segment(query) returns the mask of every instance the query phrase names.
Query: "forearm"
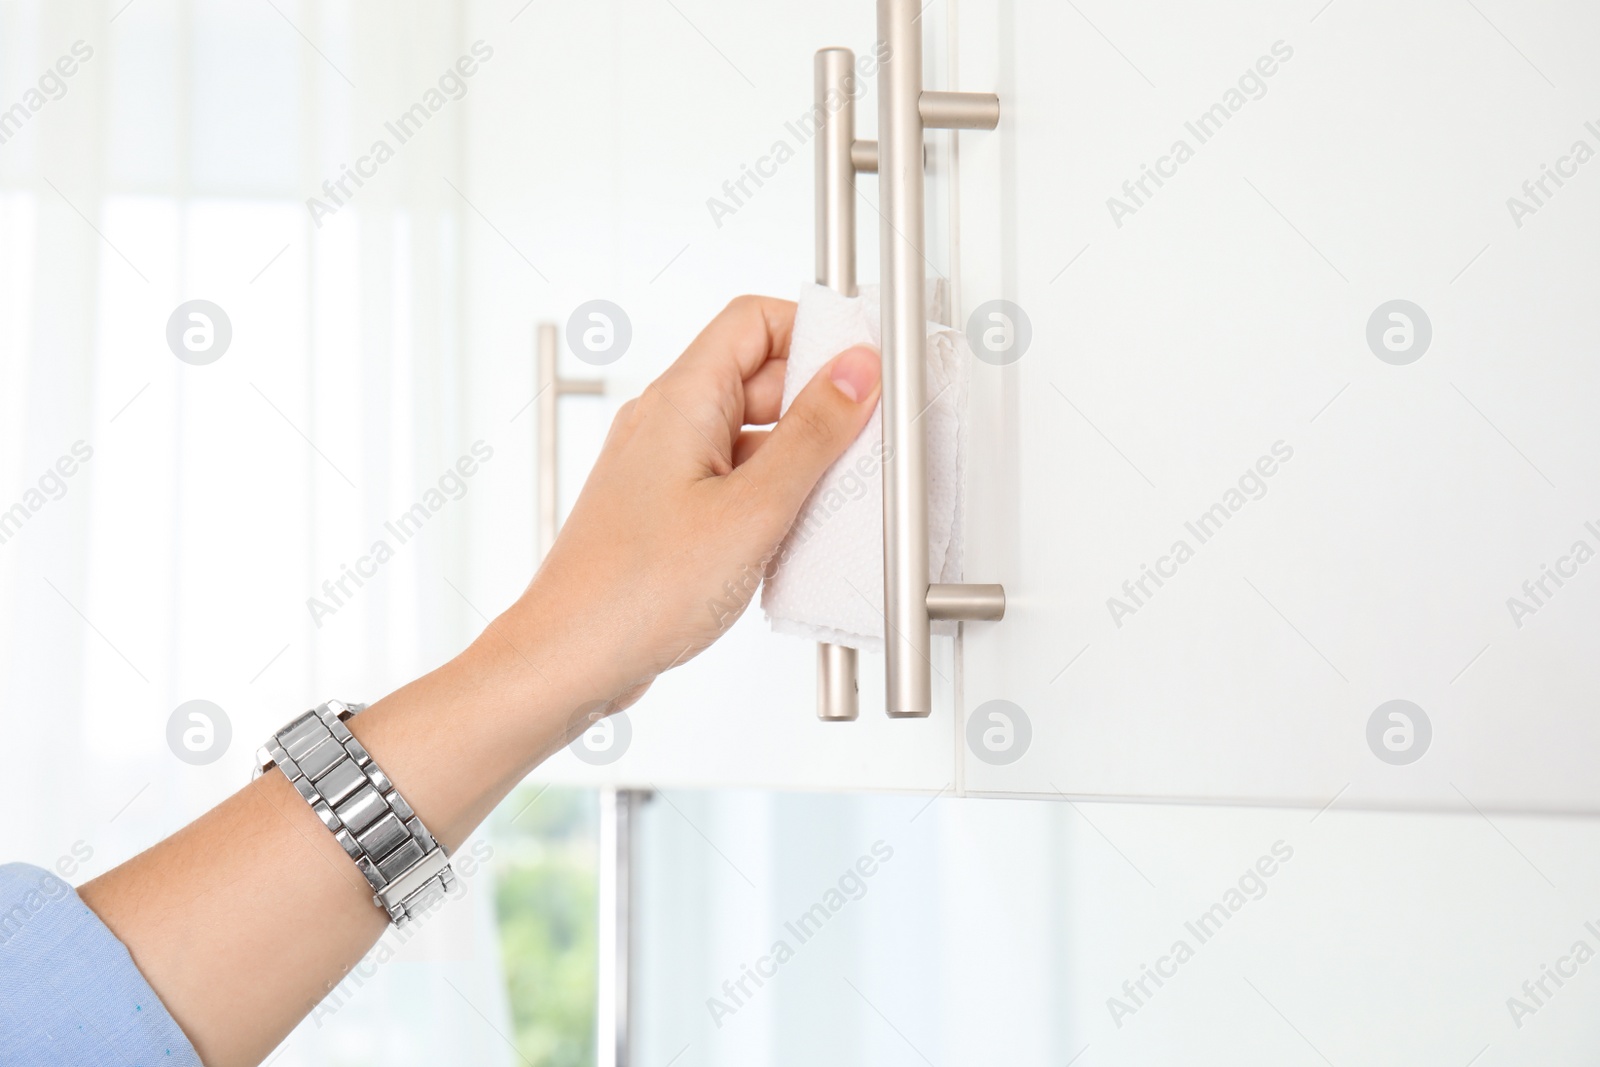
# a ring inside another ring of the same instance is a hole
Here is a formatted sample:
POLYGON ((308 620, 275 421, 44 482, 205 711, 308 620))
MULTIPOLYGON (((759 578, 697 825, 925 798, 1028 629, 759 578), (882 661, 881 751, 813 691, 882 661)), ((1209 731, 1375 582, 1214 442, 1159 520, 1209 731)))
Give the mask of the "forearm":
MULTIPOLYGON (((275 771, 257 780, 178 833, 81 888, 81 897, 127 946, 139 967, 210 1067, 257 1064, 379 938, 388 922, 362 875, 283 775, 275 771)), ((347 724, 442 844, 453 851, 543 756, 561 745, 582 689, 549 683, 551 641, 501 620, 453 661, 375 703, 347 724)))

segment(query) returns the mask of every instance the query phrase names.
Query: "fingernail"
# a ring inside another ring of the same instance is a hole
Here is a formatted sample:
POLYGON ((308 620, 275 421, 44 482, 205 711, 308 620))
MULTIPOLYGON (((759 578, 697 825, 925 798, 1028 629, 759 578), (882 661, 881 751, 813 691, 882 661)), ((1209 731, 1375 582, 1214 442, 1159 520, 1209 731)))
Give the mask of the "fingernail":
POLYGON ((879 383, 881 368, 880 358, 877 351, 867 346, 857 346, 847 350, 835 359, 830 372, 830 379, 838 390, 853 402, 858 402, 873 393, 879 383))

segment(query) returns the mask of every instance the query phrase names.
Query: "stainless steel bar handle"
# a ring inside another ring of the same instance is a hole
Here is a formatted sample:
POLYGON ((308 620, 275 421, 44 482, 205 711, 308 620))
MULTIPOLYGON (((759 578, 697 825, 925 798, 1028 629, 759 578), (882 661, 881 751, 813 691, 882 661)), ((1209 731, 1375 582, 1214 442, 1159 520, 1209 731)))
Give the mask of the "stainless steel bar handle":
MULTIPOLYGON (((856 296, 854 149, 854 100, 857 90, 853 51, 843 48, 819 49, 814 59, 814 101, 820 120, 815 152, 816 281, 846 296, 856 296)), ((817 651, 817 715, 821 721, 853 721, 859 716, 858 650, 844 646, 819 643, 817 651)))
MULTIPOLYGON (((919 0, 878 0, 879 72, 879 127, 877 158, 880 187, 880 279, 883 296, 883 364, 885 624, 887 711, 891 717, 925 717, 932 709, 926 442, 920 415, 926 403, 925 366, 926 337, 923 168, 925 128, 994 128, 999 118, 999 100, 991 94, 924 93, 919 0)), ((993 617, 993 597, 952 596, 944 585, 937 600, 942 618, 993 617)))
POLYGON ((917 416, 926 395, 924 357, 925 332, 923 129, 919 105, 922 88, 922 52, 917 0, 878 0, 878 32, 880 44, 878 162, 879 166, 883 368, 885 630, 888 715, 922 717, 931 713, 930 622, 925 600, 929 579, 926 495, 926 442, 917 416))
POLYGON ((562 379, 557 372, 559 329, 555 323, 538 324, 536 347, 536 398, 538 403, 536 440, 537 494, 537 553, 541 561, 554 543, 559 527, 558 502, 558 413, 560 397, 568 395, 603 395, 605 382, 599 379, 562 379))

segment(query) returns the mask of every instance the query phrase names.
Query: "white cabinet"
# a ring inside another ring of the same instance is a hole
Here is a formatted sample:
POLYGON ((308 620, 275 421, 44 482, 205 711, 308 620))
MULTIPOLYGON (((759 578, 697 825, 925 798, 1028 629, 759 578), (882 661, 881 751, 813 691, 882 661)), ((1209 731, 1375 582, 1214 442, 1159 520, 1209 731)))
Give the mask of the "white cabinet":
POLYGON ((965 707, 1005 698, 1024 709, 1033 731, 1028 752, 1008 765, 964 754, 967 791, 1022 793, 1461 808, 1596 809, 1600 612, 1600 460, 1592 447, 1600 382, 1593 325, 1600 209, 1600 131, 1569 95, 1595 78, 1574 42, 1595 29, 1595 12, 1571 2, 1528 9, 1169 3, 1137 8, 1030 1, 962 5, 962 87, 1000 92, 1005 112, 998 139, 962 139, 960 267, 964 304, 1012 300, 1031 321, 1032 345, 1012 366, 977 368, 969 574, 1006 582, 1012 608, 1004 624, 967 628, 965 707))
MULTIPOLYGON (((1534 11, 1249 4, 1064 5, 1044 0, 935 0, 923 16, 927 86, 1001 94, 998 132, 928 133, 928 262, 949 280, 960 321, 991 299, 1025 312, 1032 341, 1015 363, 973 367, 966 578, 1006 584, 1008 617, 936 642, 935 713, 927 720, 884 719, 881 657, 863 655, 859 721, 817 723, 813 646, 770 634, 755 611, 701 659, 664 677, 632 713, 627 755, 597 767, 562 753, 539 773, 563 781, 901 790, 1447 808, 1594 810, 1600 676, 1600 466, 1590 414, 1600 393, 1592 325, 1600 134, 1576 102, 1596 75, 1580 50, 1600 16, 1571 2, 1534 11), (1029 717, 1027 751, 1007 764, 965 741, 967 715, 990 700, 1011 700, 1029 717)), ((813 51, 828 44, 870 50, 876 24, 871 0, 786 6, 780 34, 755 7, 619 3, 530 9, 505 32, 501 87, 483 95, 468 147, 468 238, 474 344, 495 356, 467 371, 471 403, 509 415, 532 391, 532 326, 599 296, 621 305, 632 319, 635 348, 605 371, 612 395, 564 407, 563 498, 581 481, 615 405, 658 373, 731 293, 792 293, 813 274, 812 149, 793 124, 810 106, 813 51), (767 176, 713 210, 758 162, 767 176)), ((532 511, 483 512, 474 596, 497 606, 518 592, 531 560, 532 511)), ((877 177, 861 178, 859 276, 877 276, 877 177)), ((532 487, 532 423, 506 423, 509 477, 532 487)), ((858 107, 858 137, 875 136, 876 85, 858 107)))

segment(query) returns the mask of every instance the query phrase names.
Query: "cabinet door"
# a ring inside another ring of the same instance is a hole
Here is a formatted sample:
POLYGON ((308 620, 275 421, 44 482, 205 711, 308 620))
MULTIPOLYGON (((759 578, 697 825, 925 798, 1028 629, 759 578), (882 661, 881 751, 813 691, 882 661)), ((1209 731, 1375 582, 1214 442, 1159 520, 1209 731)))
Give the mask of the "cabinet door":
POLYGON ((1600 13, 1585 5, 1142 4, 982 1, 962 5, 962 88, 997 90, 1005 113, 998 136, 960 142, 960 278, 964 308, 1003 298, 1031 325, 1031 343, 1009 365, 976 367, 968 575, 1006 583, 1011 605, 1004 623, 966 628, 964 708, 994 733, 961 753, 967 791, 1441 808, 1596 810, 1600 675, 1600 452, 1593 447, 1600 385, 1593 321, 1600 267, 1591 245, 1600 217, 1600 126, 1576 102, 1597 77, 1578 44, 1600 30, 1600 13), (1021 707, 1032 735, 993 711, 1021 707))
MULTIPOLYGON (((485 32, 510 33, 491 68, 502 80, 481 96, 469 141, 466 195, 481 212, 462 215, 473 273, 471 329, 475 338, 467 370, 472 405, 491 412, 506 444, 497 495, 474 512, 475 570, 467 593, 488 614, 520 592, 533 561, 534 407, 513 415, 533 394, 532 323, 545 318, 562 323, 586 300, 609 299, 629 316, 633 341, 621 358, 603 367, 586 366, 563 347, 562 374, 607 379, 607 396, 564 398, 560 409, 561 511, 567 512, 618 405, 641 392, 730 298, 746 291, 792 297, 814 277, 813 145, 805 133, 813 97, 813 55, 820 47, 843 44, 866 56, 876 36, 873 3, 847 0, 784 7, 622 0, 615 4, 533 5, 503 32, 504 11, 484 7, 485 32)), ((626 717, 626 749, 560 753, 538 770, 539 778, 563 782, 797 788, 944 790, 954 781, 953 640, 940 642, 936 661, 945 680, 934 717, 916 722, 885 718, 881 657, 862 656, 860 719, 849 723, 820 723, 816 717, 815 644, 771 633, 756 604, 711 650, 665 675, 626 717)), ((863 283, 877 276, 877 215, 861 206, 858 257, 863 283)), ((857 110, 861 137, 873 136, 876 88, 869 78, 857 110)), ((947 25, 928 19, 929 55, 944 48, 947 25)), ((862 196, 876 199, 875 179, 863 177, 862 196)))

